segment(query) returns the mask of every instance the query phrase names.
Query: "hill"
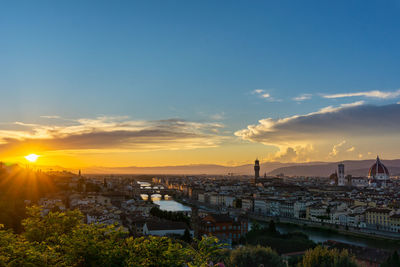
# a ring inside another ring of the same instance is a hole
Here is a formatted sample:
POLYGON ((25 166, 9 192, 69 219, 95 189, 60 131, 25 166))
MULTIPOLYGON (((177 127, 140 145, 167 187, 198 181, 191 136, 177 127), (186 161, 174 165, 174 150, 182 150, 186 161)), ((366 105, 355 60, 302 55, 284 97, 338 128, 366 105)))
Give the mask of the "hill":
MULTIPOLYGON (((276 175, 282 173, 287 176, 314 176, 327 177, 331 174, 337 170, 337 166, 340 162, 332 162, 317 165, 310 163, 310 165, 303 165, 289 166, 277 168, 267 174, 270 175, 276 175)), ((371 166, 376 160, 361 160, 359 161, 344 161, 342 162, 345 166, 345 173, 350 174, 354 176, 368 176, 368 171, 371 166)), ((389 170, 389 174, 396 176, 400 175, 400 160, 396 159, 397 160, 386 160, 382 161, 389 170)))
MULTIPOLYGON (((231 172, 234 175, 254 175, 253 164, 246 164, 238 166, 228 166, 208 164, 196 164, 194 165, 162 166, 154 167, 139 167, 135 166, 121 167, 107 167, 95 166, 83 168, 81 172, 88 174, 143 174, 154 175, 158 174, 173 175, 226 175, 231 172)), ((318 162, 296 163, 265 162, 261 164, 260 175, 271 175, 284 174, 288 176, 314 176, 327 177, 335 171, 339 162, 318 162)), ((350 160, 344 161, 346 174, 351 174, 354 176, 366 176, 370 167, 376 160, 371 159, 369 160, 350 160)), ((400 176, 400 158, 393 160, 384 160, 382 161, 388 168, 391 175, 400 176)), ((77 173, 77 169, 70 169, 57 166, 36 166, 45 170, 65 170, 77 173)))

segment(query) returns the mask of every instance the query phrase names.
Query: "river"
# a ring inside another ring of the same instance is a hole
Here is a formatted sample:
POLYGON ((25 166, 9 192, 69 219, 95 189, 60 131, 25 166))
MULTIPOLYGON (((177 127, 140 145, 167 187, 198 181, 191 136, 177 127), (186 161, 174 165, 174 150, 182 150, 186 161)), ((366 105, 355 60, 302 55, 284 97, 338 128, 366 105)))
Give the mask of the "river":
MULTIPOLYGON (((346 235, 338 233, 333 233, 321 230, 305 228, 295 225, 277 224, 276 227, 279 232, 283 233, 287 233, 297 231, 305 233, 312 240, 317 243, 322 243, 328 240, 332 240, 345 243, 359 246, 366 247, 391 250, 393 249, 397 249, 400 247, 398 245, 382 240, 374 240, 372 239, 346 235)), ((173 200, 171 196, 165 196, 165 200, 161 200, 161 195, 153 195, 152 199, 154 203, 159 205, 161 210, 172 211, 177 211, 190 212, 191 208, 173 200)), ((149 186, 150 184, 144 182, 140 182, 141 186, 149 186)), ((146 199, 148 195, 142 195, 142 199, 146 199)), ((251 227, 251 223, 249 223, 249 227, 251 227)), ((262 223, 262 224, 266 225, 268 224, 262 223)))
MULTIPOLYGON (((161 200, 161 195, 157 194, 155 194, 151 196, 153 203, 158 204, 161 210, 170 211, 172 211, 191 212, 191 208, 180 203, 174 200, 171 196, 165 195, 165 200, 161 200)), ((142 187, 146 188, 150 187, 150 183, 144 182, 138 182, 141 186, 142 187)), ((141 195, 142 199, 147 200, 148 195, 141 195)))
MULTIPOLYGON (((374 240, 374 239, 360 237, 356 236, 346 235, 338 233, 334 233, 322 230, 305 228, 299 226, 282 224, 276 223, 276 229, 283 234, 297 231, 306 234, 309 238, 311 240, 317 243, 322 243, 328 240, 332 240, 349 244, 364 247, 392 250, 400 247, 397 245, 392 242, 388 242, 384 240, 378 239, 374 240)), ((268 227, 268 225, 264 223, 260 223, 262 224, 268 227)))

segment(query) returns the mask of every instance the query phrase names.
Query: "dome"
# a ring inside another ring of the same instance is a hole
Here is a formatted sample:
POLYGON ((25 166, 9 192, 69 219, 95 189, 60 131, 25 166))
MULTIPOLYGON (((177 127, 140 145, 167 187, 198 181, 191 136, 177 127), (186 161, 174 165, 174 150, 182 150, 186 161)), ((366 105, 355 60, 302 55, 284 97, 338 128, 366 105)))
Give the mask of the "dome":
POLYGON ((370 167, 368 175, 370 178, 383 179, 388 179, 390 175, 389 176, 389 172, 385 165, 380 161, 379 157, 377 157, 376 162, 370 167))

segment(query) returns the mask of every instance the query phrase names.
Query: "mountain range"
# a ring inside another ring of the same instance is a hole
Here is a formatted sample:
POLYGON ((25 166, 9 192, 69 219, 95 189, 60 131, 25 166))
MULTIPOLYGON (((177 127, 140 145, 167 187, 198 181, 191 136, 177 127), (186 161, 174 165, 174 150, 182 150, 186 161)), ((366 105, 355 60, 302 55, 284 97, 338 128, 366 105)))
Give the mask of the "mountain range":
MULTIPOLYGON (((165 166, 159 167, 138 167, 134 166, 128 167, 89 167, 81 169, 83 173, 92 174, 166 174, 171 175, 175 174, 180 175, 197 175, 201 174, 212 175, 226 175, 230 173, 233 175, 254 175, 253 164, 248 164, 237 166, 228 166, 205 164, 199 164, 197 165, 165 166)), ((349 160, 338 162, 319 162, 297 163, 265 162, 260 165, 260 175, 274 175, 283 174, 287 176, 312 176, 327 177, 336 171, 339 163, 345 164, 345 173, 355 176, 367 176, 369 168, 376 160, 349 160)), ((388 169, 391 175, 400 176, 400 159, 393 160, 382 160, 388 169)), ((59 170, 78 171, 56 166, 39 166, 36 168, 59 170)))

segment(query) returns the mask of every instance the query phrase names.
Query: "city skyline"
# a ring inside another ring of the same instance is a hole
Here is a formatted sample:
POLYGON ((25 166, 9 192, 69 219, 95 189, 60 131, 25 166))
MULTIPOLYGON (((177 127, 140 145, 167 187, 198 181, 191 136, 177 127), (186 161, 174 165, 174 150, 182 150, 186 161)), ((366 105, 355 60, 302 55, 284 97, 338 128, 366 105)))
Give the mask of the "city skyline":
POLYGON ((239 165, 252 163, 257 156, 261 161, 295 162, 356 160, 374 159, 378 153, 382 159, 398 159, 400 120, 400 78, 398 74, 400 54, 399 18, 400 2, 340 1, 325 3, 310 1, 306 3, 284 2, 214 2, 208 1, 187 3, 183 1, 142 3, 123 1, 117 6, 105 1, 57 3, 50 5, 48 1, 7 2, 0 11, 1 54, 0 71, 0 158, 6 162, 23 162, 26 155, 39 154, 36 164, 74 168, 93 166, 161 166, 199 164, 239 165))

